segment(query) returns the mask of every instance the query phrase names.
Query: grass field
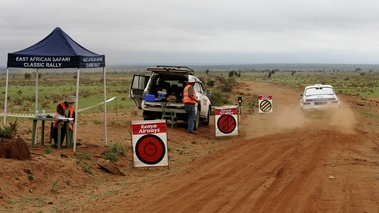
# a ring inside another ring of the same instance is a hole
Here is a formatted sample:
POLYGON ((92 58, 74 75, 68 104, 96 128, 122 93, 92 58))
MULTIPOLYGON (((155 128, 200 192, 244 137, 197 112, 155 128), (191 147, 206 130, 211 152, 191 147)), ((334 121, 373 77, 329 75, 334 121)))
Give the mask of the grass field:
POLYGON ((308 85, 316 84, 317 83, 324 84, 328 84, 332 85, 335 89, 337 94, 348 94, 368 98, 379 97, 379 72, 355 72, 351 71, 337 72, 331 72, 327 71, 323 72, 317 71, 310 71, 300 72, 290 71, 282 72, 278 71, 280 72, 276 72, 269 77, 267 72, 247 72, 242 75, 246 76, 248 80, 257 81, 264 81, 280 83, 286 85, 293 87, 299 87, 303 88, 308 85))
MULTIPOLYGON (((319 83, 333 85, 338 94, 348 94, 366 98, 379 97, 379 73, 375 72, 337 71, 336 72, 326 71, 285 71, 274 70, 270 71, 248 71, 240 72, 239 75, 230 75, 231 71, 227 72, 207 72, 201 71, 195 72, 196 76, 202 79, 206 88, 212 90, 212 102, 220 104, 228 104, 230 99, 219 100, 226 92, 237 96, 240 94, 233 94, 233 87, 237 81, 250 81, 273 82, 290 86, 302 88, 308 85, 319 83), (217 82, 213 85, 208 83, 211 81, 217 82)), ((69 94, 75 95, 76 91, 77 74, 68 72, 58 73, 40 73, 38 92, 38 108, 41 112, 43 108, 48 113, 54 113, 56 105, 62 101, 69 94)), ((25 73, 9 74, 8 97, 8 104, 7 113, 21 113, 30 114, 35 112, 35 73, 29 72, 29 79, 25 73)), ((108 99, 116 96, 117 98, 107 104, 107 111, 123 110, 140 112, 129 97, 129 88, 134 72, 108 72, 106 75, 106 90, 108 99)), ((103 76, 103 72, 80 72, 79 99, 79 109, 87 108, 101 103, 104 99, 103 76)), ((96 107, 82 111, 82 113, 97 113, 103 111, 103 104, 96 107)), ((2 75, 2 100, 5 98, 5 74, 2 75)), ((4 102, 1 101, 1 112, 4 108, 4 102)), ((138 74, 144 74, 149 75, 149 72, 138 72, 138 74)))
MULTIPOLYGON (((41 112, 43 108, 47 112, 54 113, 56 105, 61 102, 69 94, 76 95, 76 73, 46 73, 41 76, 38 82, 38 108, 41 112)), ((8 95, 8 106, 7 111, 10 113, 34 113, 35 109, 35 105, 36 83, 35 78, 26 79, 24 74, 13 74, 9 76, 8 95)), ((116 105, 118 109, 129 108, 135 109, 134 103, 128 98, 129 87, 132 74, 123 72, 121 73, 107 73, 107 81, 106 85, 107 99, 117 96, 115 100, 108 103, 107 108, 108 111, 116 110, 116 105)), ((81 109, 96 105, 104 101, 103 73, 98 72, 84 73, 80 73, 79 90, 79 109, 81 109)), ((103 105, 83 111, 85 113, 93 113, 102 111, 103 107, 103 105)), ((2 88, 3 100, 5 99, 5 75, 2 82, 2 88)), ((2 101, 1 107, 4 108, 4 102, 2 101)))

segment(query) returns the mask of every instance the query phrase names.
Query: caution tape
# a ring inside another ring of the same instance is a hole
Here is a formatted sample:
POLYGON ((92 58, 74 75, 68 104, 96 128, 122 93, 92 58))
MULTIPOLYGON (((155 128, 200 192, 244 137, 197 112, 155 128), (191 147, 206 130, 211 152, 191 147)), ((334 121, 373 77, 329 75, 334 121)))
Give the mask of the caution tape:
MULTIPOLYGON (((103 104, 105 103, 103 102, 100 103, 89 107, 88 107, 81 109, 76 110, 79 112, 87 110, 103 104)), ((105 101, 106 103, 114 100, 117 96, 113 97, 105 101)))
MULTIPOLYGON (((26 118, 35 117, 35 114, 29 114, 13 113, 7 113, 7 117, 13 117, 26 118)), ((101 102, 101 103, 91 106, 77 110, 77 112, 81 112, 95 107, 100 105, 104 104, 104 102, 101 102)), ((117 96, 116 96, 114 97, 113 97, 105 101, 105 103, 109 102, 114 100, 117 96)), ((46 115, 55 116, 55 113, 46 113, 46 115)), ((0 113, 0 116, 4 116, 4 113, 0 113)))

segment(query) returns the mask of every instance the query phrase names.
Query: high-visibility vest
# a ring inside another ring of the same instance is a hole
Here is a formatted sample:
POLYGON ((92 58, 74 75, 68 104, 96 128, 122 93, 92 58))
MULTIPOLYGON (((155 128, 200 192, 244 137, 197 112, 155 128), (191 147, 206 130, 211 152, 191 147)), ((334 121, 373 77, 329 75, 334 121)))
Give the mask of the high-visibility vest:
MULTIPOLYGON (((69 115, 65 115, 65 117, 69 118, 73 118, 74 111, 74 107, 72 107, 74 106, 70 107, 69 111, 69 115)), ((65 112, 67 108, 65 104, 65 103, 61 103, 60 105, 65 112)), ((57 116, 59 114, 58 110, 58 106, 59 106, 58 104, 56 108, 56 112, 57 116)), ((73 127, 71 123, 69 126, 69 127, 72 131, 73 129, 73 127)), ((54 125, 56 127, 58 126, 58 122, 55 122, 54 125)), ((64 124, 61 124, 61 128, 63 125, 64 124)))
MULTIPOLYGON (((183 103, 188 104, 195 104, 198 102, 195 100, 191 99, 188 95, 189 88, 192 86, 189 84, 188 83, 184 90, 183 95, 183 103)), ((196 92, 194 89, 194 95, 196 98, 196 92)))

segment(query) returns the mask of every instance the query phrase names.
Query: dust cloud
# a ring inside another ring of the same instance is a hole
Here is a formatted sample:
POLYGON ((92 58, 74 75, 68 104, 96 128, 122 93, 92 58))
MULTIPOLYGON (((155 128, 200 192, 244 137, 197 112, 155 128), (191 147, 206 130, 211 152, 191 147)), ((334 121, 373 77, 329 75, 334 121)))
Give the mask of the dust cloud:
POLYGON ((334 129, 342 132, 348 134, 354 134, 355 125, 357 124, 357 120, 354 114, 354 113, 348 104, 346 104, 342 103, 340 108, 337 110, 331 115, 329 125, 334 129))
POLYGON ((259 114, 255 113, 245 118, 251 124, 247 128, 243 130, 245 138, 249 139, 269 135, 288 132, 288 131, 296 129, 302 129, 305 131, 310 128, 312 129, 329 130, 337 131, 344 134, 354 134, 354 128, 357 122, 353 112, 347 104, 341 104, 340 108, 333 110, 329 110, 324 112, 311 114, 311 115, 303 113, 298 105, 284 106, 276 108, 277 110, 270 113, 261 113, 259 114))

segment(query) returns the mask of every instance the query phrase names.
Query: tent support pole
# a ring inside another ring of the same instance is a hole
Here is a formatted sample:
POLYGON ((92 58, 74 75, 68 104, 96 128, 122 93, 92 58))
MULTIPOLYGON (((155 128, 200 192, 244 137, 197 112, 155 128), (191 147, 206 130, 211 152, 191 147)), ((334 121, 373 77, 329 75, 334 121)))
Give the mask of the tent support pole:
POLYGON ((104 142, 106 147, 107 145, 107 107, 106 100, 107 102, 106 91, 106 71, 104 66, 103 68, 103 79, 104 95, 104 142))
POLYGON ((7 111, 7 107, 8 91, 8 84, 9 72, 9 68, 7 68, 6 77, 6 83, 5 98, 4 105, 3 120, 3 124, 5 127, 6 123, 7 111))
MULTIPOLYGON (((39 84, 38 86, 39 80, 39 70, 37 67, 36 74, 36 81, 35 96, 35 116, 39 116, 37 115, 38 107, 38 99, 39 93, 38 95, 38 90, 39 84)), ((36 138, 37 140, 37 129, 36 132, 34 140, 37 141, 36 138)))
POLYGON ((39 75, 39 71, 37 67, 36 73, 36 77, 35 75, 36 79, 36 83, 35 94, 35 112, 37 112, 38 108, 38 85, 39 75))
POLYGON ((76 152, 76 146, 77 130, 77 125, 79 120, 78 117, 78 108, 79 86, 80 73, 80 69, 78 67, 77 76, 77 82, 76 91, 75 112, 75 119, 74 126, 73 143, 73 150, 75 154, 76 152))

